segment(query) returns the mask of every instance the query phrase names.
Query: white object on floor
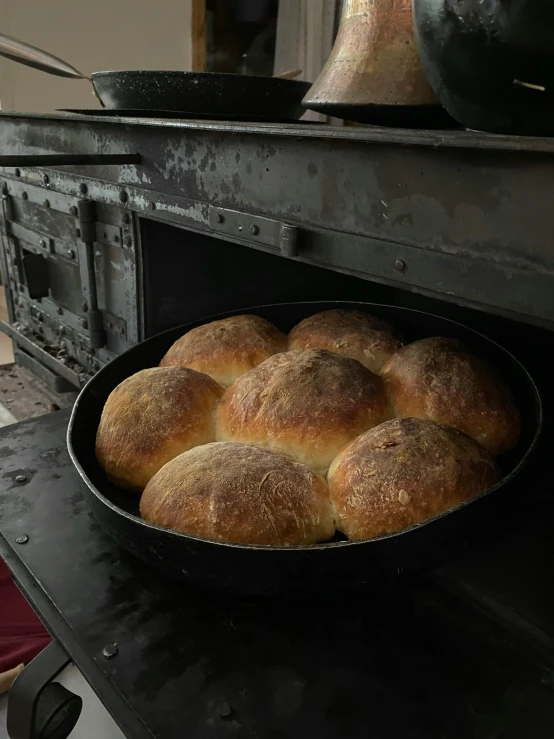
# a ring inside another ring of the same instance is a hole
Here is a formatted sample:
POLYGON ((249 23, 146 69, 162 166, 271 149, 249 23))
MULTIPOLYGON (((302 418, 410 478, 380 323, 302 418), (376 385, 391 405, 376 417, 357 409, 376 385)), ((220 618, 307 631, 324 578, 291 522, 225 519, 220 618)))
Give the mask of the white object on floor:
POLYGON ((4 405, 0 403, 0 427, 2 427, 17 423, 17 419, 11 413, 4 405))

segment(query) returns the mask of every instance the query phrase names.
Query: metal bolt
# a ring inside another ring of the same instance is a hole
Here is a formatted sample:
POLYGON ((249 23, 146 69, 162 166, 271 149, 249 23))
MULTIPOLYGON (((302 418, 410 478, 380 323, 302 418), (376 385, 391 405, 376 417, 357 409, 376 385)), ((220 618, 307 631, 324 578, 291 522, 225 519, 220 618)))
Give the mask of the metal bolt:
POLYGON ((258 226, 255 224, 254 224, 250 226, 250 234, 255 235, 257 235, 258 234, 260 230, 258 226))
POLYGON ((44 207, 48 209, 50 208, 51 204, 49 200, 47 199, 45 199, 44 202, 44 207))
POLYGON ((406 265, 404 261, 399 259, 397 259, 394 265, 396 270, 402 272, 406 269, 406 265))
POLYGON ((123 203, 127 202, 128 200, 128 195, 126 191, 124 190, 120 190, 119 195, 119 200, 123 203))
POLYGON ((128 225, 130 222, 130 217, 128 213, 124 213, 122 217, 122 222, 124 225, 128 225))
POLYGON ((75 251, 71 249, 70 248, 67 252, 67 255, 69 259, 74 259, 76 255, 75 256, 75 251))
POLYGON ((19 536, 15 538, 15 540, 17 544, 23 544, 27 543, 29 539, 28 535, 24 534, 19 536))
POLYGON ((46 243, 44 239, 40 239, 39 244, 42 248, 44 248, 46 247, 46 243))
POLYGON ((125 235, 123 239, 123 244, 128 247, 132 245, 132 240, 130 236, 129 235, 125 235))
POLYGON ((119 243, 119 237, 118 235, 114 235, 113 238, 114 243, 119 243))
POLYGON ((79 190, 81 194, 85 195, 88 191, 88 186, 85 184, 87 183, 81 183, 79 186, 79 190))
POLYGON ((149 207, 151 210, 155 210, 156 208, 156 203, 152 201, 149 202, 149 207))
POLYGON ((75 232, 75 236, 78 238, 80 238, 81 234, 81 230, 78 228, 76 228, 75 232))
POLYGON ((56 309, 58 315, 63 315, 63 308, 61 306, 57 306, 56 309))
POLYGON ((23 474, 20 474, 15 477, 15 481, 19 483, 23 483, 27 481, 27 476, 23 474))
POLYGON ((22 194, 22 198, 23 200, 27 200, 28 198, 28 193, 25 191, 23 191, 22 194))
POLYGON ((216 215, 216 222, 219 223, 223 223, 225 219, 223 215, 224 214, 218 213, 216 215))
POLYGON ((70 215, 75 216, 77 216, 78 212, 78 210, 76 206, 71 206, 69 209, 69 211, 70 215))
POLYGON ((222 701, 217 707, 217 711, 220 716, 224 718, 229 717, 232 713, 232 708, 228 702, 222 701))
POLYGON ((240 232, 244 231, 243 230, 243 226, 239 224, 237 227, 237 230, 240 232))
POLYGON ((110 644, 105 646, 102 651, 102 655, 107 659, 111 659, 117 655, 119 651, 116 644, 110 644))
POLYGON ((20 177, 21 176, 21 172, 19 168, 15 168, 15 175, 16 177, 20 177))
POLYGON ((2 193, 3 195, 7 195, 8 193, 8 187, 6 182, 5 181, 2 185, 2 193))
POLYGON ((46 174, 44 174, 43 177, 43 181, 44 185, 48 186, 50 181, 49 176, 46 174))

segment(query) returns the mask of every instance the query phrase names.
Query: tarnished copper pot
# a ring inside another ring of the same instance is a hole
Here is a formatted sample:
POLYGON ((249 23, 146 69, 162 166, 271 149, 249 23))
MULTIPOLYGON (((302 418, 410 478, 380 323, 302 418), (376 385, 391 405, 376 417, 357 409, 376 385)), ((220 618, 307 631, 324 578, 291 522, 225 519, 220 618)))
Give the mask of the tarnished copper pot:
POLYGON ((423 72, 417 52, 412 24, 412 0, 344 0, 341 19, 337 37, 329 58, 317 79, 305 97, 303 103, 306 107, 335 115, 355 113, 353 109, 365 106, 437 106, 437 100, 423 72))

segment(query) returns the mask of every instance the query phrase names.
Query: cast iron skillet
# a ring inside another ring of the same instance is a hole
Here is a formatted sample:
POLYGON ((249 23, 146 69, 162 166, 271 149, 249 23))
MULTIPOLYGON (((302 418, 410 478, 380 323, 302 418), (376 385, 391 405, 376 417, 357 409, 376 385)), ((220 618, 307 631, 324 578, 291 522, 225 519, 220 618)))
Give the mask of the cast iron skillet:
POLYGON ((74 407, 68 430, 69 453, 80 477, 82 491, 100 525, 117 543, 145 562, 173 576, 218 589, 255 594, 309 594, 330 589, 359 587, 380 577, 391 578, 402 572, 416 571, 441 562, 450 550, 459 549, 467 538, 481 527, 496 527, 498 510, 509 504, 511 498, 520 498, 521 489, 513 484, 537 443, 542 424, 542 407, 537 388, 527 370, 505 349, 470 328, 438 316, 402 307, 350 302, 306 302, 261 306, 229 312, 172 329, 142 342, 114 360, 94 376, 81 392, 74 407), (110 484, 95 458, 95 435, 102 409, 109 394, 121 381, 141 369, 157 365, 169 346, 187 330, 217 318, 248 312, 263 316, 286 332, 305 317, 329 308, 358 308, 384 318, 400 329, 408 341, 430 336, 445 336, 458 338, 497 367, 513 391, 522 416, 522 434, 517 448, 500 460, 504 477, 499 484, 472 502, 460 505, 453 511, 396 534, 358 542, 339 541, 312 546, 287 548, 247 546, 217 542, 171 531, 142 521, 138 515, 139 496, 127 493, 110 484))
POLYGON ((183 112, 193 113, 197 117, 221 117, 232 116, 235 121, 245 117, 255 120, 258 116, 283 121, 297 120, 304 112, 301 102, 312 83, 283 78, 234 74, 150 70, 132 70, 97 72, 88 77, 71 65, 51 54, 12 37, 0 33, 0 55, 19 63, 54 75, 75 79, 90 79, 95 93, 104 108, 113 109, 183 112))

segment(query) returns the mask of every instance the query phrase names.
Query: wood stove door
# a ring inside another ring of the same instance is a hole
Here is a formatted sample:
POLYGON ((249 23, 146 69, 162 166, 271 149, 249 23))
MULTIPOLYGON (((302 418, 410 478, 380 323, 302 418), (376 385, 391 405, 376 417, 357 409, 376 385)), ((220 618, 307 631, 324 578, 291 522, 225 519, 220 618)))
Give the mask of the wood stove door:
POLYGON ((0 326, 13 339, 16 361, 30 369, 58 392, 74 389, 105 364, 139 340, 137 313, 137 269, 135 229, 132 217, 118 209, 20 182, 7 181, 3 184, 0 262, 8 301, 9 323, 0 326))

